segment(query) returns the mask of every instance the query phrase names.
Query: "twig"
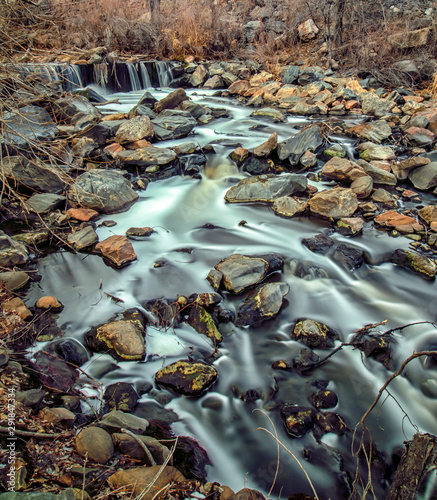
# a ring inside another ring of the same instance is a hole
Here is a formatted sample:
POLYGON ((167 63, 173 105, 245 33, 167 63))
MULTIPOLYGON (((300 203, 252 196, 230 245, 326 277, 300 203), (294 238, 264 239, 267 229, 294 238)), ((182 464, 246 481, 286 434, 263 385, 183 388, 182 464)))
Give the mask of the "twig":
POLYGON ((132 432, 127 429, 123 428, 122 427, 121 432, 126 434, 130 436, 136 441, 146 454, 152 466, 156 466, 157 465, 150 451, 147 447, 144 442, 139 439, 139 437, 132 432))
MULTIPOLYGON (((45 439, 50 438, 57 438, 61 436, 66 436, 70 434, 74 433, 74 431, 68 431, 60 433, 52 433, 54 434, 46 433, 42 433, 27 431, 16 429, 15 428, 14 433, 15 435, 26 437, 32 437, 45 439)), ((9 434, 10 432, 9 428, 1 426, 0 427, 0 433, 4 433, 9 434)))

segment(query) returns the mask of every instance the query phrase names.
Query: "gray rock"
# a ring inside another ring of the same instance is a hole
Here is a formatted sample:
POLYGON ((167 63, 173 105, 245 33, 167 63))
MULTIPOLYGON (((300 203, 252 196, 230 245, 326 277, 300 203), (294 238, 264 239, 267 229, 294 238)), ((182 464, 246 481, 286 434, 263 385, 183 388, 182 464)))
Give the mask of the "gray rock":
POLYGON ((262 108, 258 110, 257 110, 252 113, 252 116, 256 116, 254 117, 260 116, 264 118, 270 118, 275 122, 285 122, 286 120, 284 114, 280 111, 276 109, 272 108, 262 108))
POLYGON ((360 124, 348 129, 347 133, 357 137, 363 138, 376 143, 380 143, 384 140, 388 138, 392 134, 391 128, 386 121, 379 120, 377 121, 373 121, 366 123, 360 124))
POLYGON ((133 118, 137 116, 146 116, 152 119, 156 118, 157 114, 150 108, 145 105, 136 105, 130 112, 129 110, 128 116, 129 118, 133 118))
POLYGON ((139 435, 143 434, 149 426, 149 422, 145 419, 134 415, 123 412, 119 410, 114 410, 109 413, 103 416, 101 420, 98 425, 104 429, 108 430, 110 432, 115 432, 119 431, 124 428, 134 433, 139 435))
POLYGON ((42 403, 46 395, 46 391, 42 389, 32 389, 25 391, 17 391, 15 395, 16 400, 26 406, 32 407, 33 406, 37 406, 42 403))
POLYGON ((102 146, 106 145, 107 140, 113 135, 113 129, 116 125, 112 121, 98 122, 94 117, 90 118, 86 116, 78 120, 73 130, 74 134, 77 134, 78 137, 87 137, 95 141, 98 145, 102 146))
MULTIPOLYGON (((151 465, 144 450, 133 437, 123 433, 113 433, 112 438, 114 443, 120 450, 122 454, 129 455, 131 458, 139 460, 145 460, 150 465, 151 465)), ((157 464, 161 466, 170 453, 170 450, 156 439, 149 436, 137 436, 137 438, 143 442, 149 450, 157 464)))
POLYGON ((66 187, 66 180, 65 175, 62 170, 52 166, 46 165, 36 159, 28 160, 22 156, 4 157, 1 162, 1 167, 5 176, 21 185, 40 192, 61 193, 66 187))
POLYGON ((152 120, 155 136, 160 140, 168 140, 183 137, 189 134, 197 124, 196 120, 192 117, 190 113, 186 111, 174 110, 163 110, 156 119, 152 120))
POLYGON ((115 136, 115 141, 120 144, 124 144, 137 141, 144 139, 149 139, 153 137, 154 133, 154 128, 150 119, 148 116, 137 116, 129 120, 124 123, 119 127, 115 136))
POLYGON ((336 249, 333 255, 333 259, 341 263, 346 269, 352 270, 359 267, 363 264, 364 260, 364 250, 344 244, 340 244, 336 249))
POLYGON ((307 180, 305 176, 296 174, 285 174, 279 175, 267 174, 243 179, 235 186, 229 189, 225 196, 225 200, 229 203, 266 202, 272 202, 277 198, 284 196, 289 196, 304 191, 307 186, 307 180))
POLYGON ((433 187, 437 186, 437 162, 432 162, 428 164, 421 167, 416 168, 410 173, 408 177, 413 184, 416 189, 427 190, 433 187))
POLYGON ((222 77, 218 75, 215 75, 210 78, 204 83, 203 88, 208 89, 220 89, 224 88, 224 83, 222 77))
POLYGON ((138 200, 138 194, 133 190, 129 181, 125 179, 120 172, 112 170, 92 170, 79 176, 72 185, 68 194, 69 201, 86 208, 91 208, 103 213, 113 213, 125 211, 138 200))
POLYGON ((288 158, 292 165, 296 165, 299 161, 301 157, 307 150, 314 151, 323 144, 323 142, 318 125, 315 125, 308 127, 298 133, 294 136, 279 144, 277 149, 280 160, 284 160, 288 158))
POLYGON ((312 237, 302 239, 302 244, 312 251, 318 253, 324 253, 335 244, 334 240, 330 237, 322 233, 323 234, 318 234, 312 237))
POLYGON ((250 257, 239 254, 235 254, 226 258, 215 266, 215 271, 221 273, 221 283, 224 289, 233 293, 237 294, 263 281, 269 271, 269 262, 260 257, 250 257))
POLYGON ((393 186, 397 185, 397 180, 395 175, 391 173, 377 167, 369 163, 364 160, 358 160, 358 165, 364 170, 366 174, 372 178, 374 184, 379 184, 393 186))
POLYGON ((396 104, 392 101, 387 100, 380 98, 376 93, 367 93, 361 94, 361 99, 362 101, 361 105, 363 113, 369 115, 373 115, 380 118, 389 114, 396 104))
POLYGON ((284 297, 288 294, 290 288, 287 283, 279 282, 265 284, 259 287, 241 304, 237 312, 237 318, 236 322, 237 326, 250 326, 265 320, 272 318, 278 314, 282 306, 284 297))
POLYGON ((58 122, 64 122, 68 124, 75 124, 84 117, 88 117, 90 119, 98 119, 101 115, 100 113, 85 97, 79 96, 69 97, 56 100, 53 104, 53 111, 58 122))
POLYGON ((10 267, 26 263, 28 259, 28 253, 24 245, 12 239, 8 236, 2 231, 0 231, 0 266, 5 267, 10 267))
POLYGON ((89 247, 97 243, 99 239, 97 235, 92 226, 88 226, 74 233, 69 235, 67 239, 68 243, 72 245, 75 249, 79 251, 89 247))
POLYGON ((0 282, 4 285, 7 290, 13 291, 18 290, 22 288, 29 282, 30 278, 28 274, 22 271, 6 271, 0 273, 0 282))
POLYGON ((392 262, 401 267, 421 276, 426 279, 433 279, 435 276, 437 267, 435 261, 415 252, 409 250, 397 249, 392 253, 392 262))
POLYGON ((339 339, 338 333, 325 324, 311 319, 301 319, 295 325, 292 334, 293 339, 300 341, 308 347, 322 349, 329 349, 335 346, 334 341, 339 339))
POLYGON ((370 176, 366 175, 366 176, 361 177, 352 182, 350 186, 352 190, 356 195, 359 199, 367 198, 371 194, 373 187, 373 181, 370 176))
POLYGON ((286 68, 281 74, 282 78, 282 83, 285 85, 292 84, 297 81, 298 77, 299 77, 300 71, 299 67, 291 65, 286 68))
POLYGON ((175 152, 169 149, 152 146, 151 147, 138 149, 133 151, 129 150, 122 151, 117 154, 117 158, 124 164, 131 164, 141 166, 147 166, 166 165, 175 160, 177 156, 175 152))
POLYGON ((65 196, 49 193, 35 193, 27 200, 26 200, 25 204, 29 211, 39 214, 45 214, 57 208, 67 200, 65 196))

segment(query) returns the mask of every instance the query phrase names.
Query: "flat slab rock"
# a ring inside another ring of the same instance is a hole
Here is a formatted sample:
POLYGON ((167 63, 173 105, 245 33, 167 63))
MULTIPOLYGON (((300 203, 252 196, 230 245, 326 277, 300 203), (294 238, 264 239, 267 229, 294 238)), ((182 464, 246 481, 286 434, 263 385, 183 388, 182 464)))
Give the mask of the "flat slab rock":
POLYGON ((272 202, 276 199, 283 196, 290 196, 296 193, 303 192, 307 186, 307 180, 305 176, 296 174, 286 174, 280 175, 266 174, 253 177, 245 178, 236 185, 229 189, 225 196, 225 200, 229 203, 272 202))
POLYGON ((155 382, 166 386, 172 389, 178 394, 190 396, 197 396, 201 394, 211 386, 217 378, 217 372, 215 368, 202 362, 194 362, 186 360, 182 360, 171 364, 160 370, 155 375, 155 382))
POLYGON ((131 164, 141 166, 147 166, 166 165, 175 160, 177 156, 175 152, 167 148, 161 148, 153 146, 146 148, 142 148, 135 150, 123 150, 117 154, 117 158, 124 164, 131 164))
POLYGON ((315 194, 310 200, 308 204, 311 212, 316 215, 329 218, 337 219, 347 217, 351 217, 358 208, 358 202, 356 194, 351 189, 339 188, 335 188, 331 190, 325 190, 315 194))
POLYGON ((96 245, 95 249, 101 252, 102 256, 118 268, 123 267, 138 258, 129 239, 125 236, 117 235, 113 235, 102 241, 96 245))
POLYGON ((376 216, 374 220, 376 224, 386 227, 390 228, 394 228, 398 231, 404 233, 412 233, 423 230, 423 226, 419 223, 413 217, 401 214, 393 210, 390 210, 376 216))

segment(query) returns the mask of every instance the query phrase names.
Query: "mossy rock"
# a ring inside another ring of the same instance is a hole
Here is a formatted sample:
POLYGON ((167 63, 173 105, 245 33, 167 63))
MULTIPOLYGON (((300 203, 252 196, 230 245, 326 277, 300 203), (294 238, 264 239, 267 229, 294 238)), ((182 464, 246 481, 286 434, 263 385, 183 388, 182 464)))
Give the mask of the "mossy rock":
POLYGON ((217 372, 215 368, 204 363, 200 362, 194 362, 187 360, 182 360, 171 364, 160 370, 155 375, 155 379, 156 383, 169 387, 177 393, 182 395, 193 396, 197 396, 201 394, 211 386, 217 378, 217 372))

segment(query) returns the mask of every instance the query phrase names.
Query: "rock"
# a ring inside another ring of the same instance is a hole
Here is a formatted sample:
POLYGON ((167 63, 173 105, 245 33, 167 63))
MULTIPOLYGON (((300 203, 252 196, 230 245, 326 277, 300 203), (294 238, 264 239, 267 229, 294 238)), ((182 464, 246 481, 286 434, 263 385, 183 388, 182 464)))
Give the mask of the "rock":
POLYGON ((92 140, 101 147, 105 146, 107 142, 114 134, 114 129, 118 129, 120 122, 115 121, 97 122, 95 118, 82 117, 76 124, 73 130, 73 133, 82 138, 88 138, 92 140))
POLYGON ((334 157, 327 162, 323 167, 321 173, 327 178, 339 181, 350 183, 357 179, 366 175, 366 174, 362 167, 356 163, 346 159, 342 158, 334 157))
POLYGON ((101 252, 103 257, 108 260, 117 267, 122 267, 137 259, 137 256, 130 242, 127 237, 119 235, 113 235, 102 241, 96 245, 95 249, 101 252))
POLYGON ((364 220, 358 217, 353 218, 342 218, 337 222, 337 226, 340 233, 344 235, 353 236, 357 234, 361 233, 364 226, 364 220))
POLYGON ((183 137, 189 134, 197 124, 197 122, 188 111, 174 110, 163 110, 156 119, 152 120, 155 135, 158 140, 168 140, 183 137))
POLYGON ((286 119, 282 112, 276 109, 272 108, 262 108, 258 110, 257 110, 252 113, 252 116, 256 116, 254 117, 260 116, 264 118, 270 118, 275 122, 284 122, 287 120, 286 119))
POLYGON ((225 86, 228 87, 232 84, 237 81, 238 77, 229 72, 224 72, 221 76, 225 86))
POLYGON ((374 184, 379 184, 393 186, 397 185, 397 180, 394 174, 390 173, 383 169, 377 167, 369 163, 364 160, 359 160, 358 165, 363 169, 366 174, 372 178, 374 184))
POLYGON ((90 209, 76 209, 72 208, 68 210, 67 210, 66 214, 72 219, 83 222, 87 222, 92 220, 96 220, 100 217, 98 212, 94 210, 90 209))
POLYGON ((315 194, 309 201, 308 204, 311 212, 316 215, 335 219, 352 216, 358 207, 357 195, 351 189, 335 188, 331 190, 325 190, 315 194))
POLYGON ((317 321, 309 319, 298 320, 295 325, 292 334, 293 339, 301 342, 307 346, 312 348, 325 349, 329 349, 335 346, 334 341, 339 339, 338 333, 326 325, 317 321))
POLYGON ((29 161, 22 155, 11 157, 4 157, 1 161, 1 167, 5 177, 21 185, 36 191, 50 193, 60 193, 65 190, 67 184, 65 175, 61 169, 51 165, 47 165, 36 159, 29 161))
POLYGON ((25 149, 29 147, 29 141, 49 141, 54 139, 58 131, 57 127, 46 110, 38 106, 29 105, 19 109, 17 112, 10 112, 4 111, 1 118, 1 121, 3 133, 0 139, 0 145, 13 148, 25 149))
POLYGON ((7 290, 12 291, 18 290, 24 287, 29 282, 30 278, 28 274, 22 271, 5 271, 0 273, 0 282, 7 290))
POLYGON ((89 247, 97 243, 99 239, 97 235, 92 226, 88 226, 84 228, 69 235, 67 238, 68 243, 73 246, 75 250, 79 251, 89 247))
POLYGON ((26 263, 29 257, 25 246, 22 244, 12 239, 8 236, 2 231, 0 231, 0 267, 12 267, 18 265, 26 263))
POLYGON ((313 167, 317 165, 317 156, 313 153, 309 151, 307 151, 301 156, 300 160, 300 164, 305 168, 309 168, 313 167))
POLYGON ((377 94, 369 92, 361 94, 361 105, 363 113, 367 115, 373 115, 377 117, 377 118, 381 118, 389 114, 396 105, 396 103, 392 101, 387 100, 380 98, 377 94))
POLYGON ((153 229, 149 227, 140 227, 142 228, 136 227, 130 227, 126 232, 126 236, 133 238, 143 238, 148 237, 155 233, 154 229, 153 229))
POLYGON ((250 83, 246 80, 237 80, 229 86, 228 90, 229 94, 233 95, 237 94, 239 95, 243 95, 250 87, 250 83))
POLYGON ((191 76, 190 81, 191 86, 193 87, 197 87, 201 86, 204 82, 207 76, 207 71, 204 65, 198 65, 196 69, 191 76))
POLYGON ((94 209, 106 214, 125 211, 133 205, 137 200, 139 196, 132 188, 130 182, 126 180, 120 172, 112 170, 92 170, 79 176, 71 186, 68 196, 70 202, 86 208, 94 209))
POLYGON ((394 195, 382 188, 377 188, 373 193, 371 197, 372 200, 378 203, 380 203, 390 208, 396 208, 397 206, 397 202, 398 196, 394 195))
POLYGON ((123 320, 119 320, 103 325, 97 329, 96 340, 108 348, 117 359, 128 360, 144 360, 146 353, 146 349, 144 339, 144 332, 136 322, 123 320))
POLYGON ((63 422, 71 426, 76 419, 76 415, 72 412, 64 408, 45 408, 41 410, 38 416, 43 420, 50 423, 55 424, 59 424, 57 423, 63 422))
POLYGON ((312 19, 308 19, 308 20, 300 24, 297 29, 298 29, 298 33, 299 37, 303 42, 307 42, 315 38, 316 38, 317 34, 318 34, 319 30, 312 19))
POLYGON ((80 367, 88 361, 90 357, 85 347, 77 340, 73 338, 67 338, 59 338, 52 341, 46 345, 45 350, 49 353, 58 357, 73 365, 80 367))
POLYGON ((437 206, 435 205, 428 205, 418 211, 418 213, 419 217, 429 225, 433 227, 437 221, 437 206))
POLYGON ((190 396, 196 396, 200 395, 212 385, 217 378, 217 372, 214 367, 201 362, 195 362, 187 360, 181 360, 164 367, 155 374, 155 382, 170 388, 178 394, 190 396))
POLYGON ((277 315, 282 307, 283 299, 288 293, 290 289, 288 284, 280 282, 266 284, 259 287, 246 298, 237 311, 237 317, 236 326, 250 326, 271 318, 277 315))
POLYGON ((305 102, 302 99, 301 101, 293 105, 292 106, 289 110, 291 113, 299 115, 309 116, 317 114, 321 114, 322 112, 320 103, 316 104, 312 104, 305 102))
POLYGON ((401 49, 401 50, 421 47, 427 45, 430 32, 430 28, 423 28, 417 30, 409 31, 405 32, 404 30, 401 32, 393 34, 388 37, 388 42, 397 49, 401 49))
POLYGON ((366 198, 371 194, 373 187, 373 181, 371 177, 366 175, 366 176, 358 178, 351 183, 350 187, 357 197, 361 199, 366 198))
POLYGON ((66 200, 65 196, 62 196, 58 194, 48 193, 34 193, 29 199, 24 202, 28 210, 37 214, 43 215, 54 210, 62 205, 66 200))
POLYGON ((175 160, 177 156, 175 152, 170 149, 152 146, 144 149, 142 148, 132 151, 128 151, 124 150, 117 154, 117 158, 124 164, 131 164, 141 166, 158 166, 166 165, 175 160))
POLYGON ((308 397, 308 401, 317 409, 325 409, 334 408, 338 403, 338 398, 334 391, 324 389, 314 393, 313 393, 308 397))
POLYGON ((8 312, 14 311, 24 320, 30 319, 32 317, 32 313, 30 311, 19 297, 15 297, 15 298, 7 300, 2 303, 2 307, 3 311, 8 312))
POLYGON ((124 382, 116 382, 118 383, 111 384, 107 386, 103 397, 109 408, 126 412, 132 412, 136 405, 139 399, 139 397, 135 389, 132 384, 124 382))
MULTIPOLYGON (((265 499, 264 495, 260 492, 256 490, 247 488, 243 488, 234 495, 233 495, 226 500, 265 500, 265 499)), ((220 496, 220 500, 225 500, 227 499, 223 497, 223 493, 221 493, 220 496)), ((228 488, 225 485, 224 488, 228 488)))
POLYGON ((418 127, 410 127, 404 131, 405 135, 407 136, 409 140, 420 146, 424 146, 429 145, 435 142, 436 136, 434 133, 427 129, 418 127))
POLYGON ((144 434, 149 426, 149 423, 146 419, 117 410, 112 410, 112 411, 104 415, 97 425, 104 429, 106 429, 109 433, 118 432, 122 429, 128 430, 138 435, 144 434))
POLYGON ((292 165, 296 165, 299 161, 302 155, 307 151, 314 151, 323 144, 323 140, 320 134, 319 125, 312 125, 302 130, 292 137, 283 142, 279 143, 277 150, 279 159, 284 160, 288 158, 292 165))
POLYGON ((175 152, 178 156, 183 155, 191 154, 195 152, 197 148, 197 145, 193 142, 188 142, 180 144, 179 144, 173 148, 175 152))
POLYGON ((423 190, 427 190, 433 187, 437 186, 437 162, 431 162, 431 163, 415 169, 408 175, 408 177, 416 189, 423 190))
POLYGON ((283 196, 287 196, 304 191, 307 186, 307 179, 303 175, 293 174, 287 174, 279 175, 267 174, 243 179, 239 183, 228 190, 225 196, 225 200, 229 203, 266 202, 272 202, 277 198, 283 196))
MULTIPOLYGON (((144 106, 150 109, 153 109, 158 102, 156 98, 148 91, 146 91, 140 99, 137 105, 137 107, 142 106, 144 106)), ((165 107, 163 107, 163 103, 161 103, 160 107, 165 110, 165 107)), ((182 97, 182 93, 178 93, 174 95, 181 95, 182 97)), ((169 103, 169 100, 165 101, 169 103)), ((185 96, 186 98, 186 95, 184 91, 185 96)), ((172 95, 171 93, 170 96, 172 95)))
POLYGON ((334 240, 330 237, 324 234, 318 234, 313 237, 305 238, 302 240, 302 244, 312 251, 318 253, 324 253, 335 244, 334 240))
POLYGON ((128 117, 130 119, 136 117, 142 116, 147 117, 151 119, 157 118, 157 114, 150 108, 144 105, 140 105, 135 107, 129 112, 128 117))
POLYGON ((363 138, 376 143, 380 143, 389 137, 392 133, 391 128, 386 121, 379 120, 377 121, 373 121, 357 125, 347 130, 347 133, 357 137, 363 138))
POLYGON ((56 297, 52 296, 43 296, 38 299, 35 305, 36 309, 37 308, 49 310, 56 313, 62 311, 64 307, 63 305, 56 297))
POLYGON ((370 142, 366 142, 361 144, 357 147, 357 151, 360 151, 360 158, 361 158, 369 162, 373 160, 392 160, 396 158, 396 157, 391 147, 387 146, 379 146, 370 142))
POLYGON ((153 137, 154 133, 154 128, 152 122, 148 116, 137 116, 121 124, 115 136, 115 141, 120 144, 124 144, 137 141, 144 139, 149 139, 153 137))
POLYGON ((64 361, 58 358, 40 351, 34 355, 33 368, 38 375, 41 383, 47 387, 63 393, 69 393, 79 377, 79 371, 64 361))
POLYGON ((341 416, 335 413, 331 412, 324 412, 322 413, 318 413, 316 417, 316 429, 315 436, 320 437, 326 433, 334 433, 338 435, 344 435, 348 429, 348 428, 341 416))
POLYGON ((169 484, 177 484, 185 481, 185 477, 176 468, 169 466, 165 466, 161 471, 161 466, 153 466, 151 467, 140 467, 129 469, 120 470, 114 474, 110 476, 107 480, 110 486, 114 490, 122 490, 128 492, 134 497, 140 496, 144 500, 153 500, 157 493, 169 484), (148 493, 144 493, 152 483, 153 486, 148 493))
POLYGON ((79 96, 69 97, 56 100, 53 104, 53 111, 57 122, 64 122, 68 124, 76 124, 81 119, 85 117, 88 119, 97 119, 100 117, 100 113, 85 97, 79 96))
POLYGON ((215 343, 220 342, 223 340, 222 336, 217 327, 217 325, 210 313, 203 307, 196 303, 191 306, 189 315, 186 321, 189 325, 193 327, 198 333, 205 335, 212 339, 215 343))
POLYGON ((393 172, 399 180, 403 180, 407 179, 411 171, 418 168, 428 164, 432 161, 428 158, 420 157, 413 157, 409 158, 391 166, 393 172))
POLYGON ((82 456, 97 463, 104 464, 108 462, 112 457, 114 451, 113 442, 110 434, 100 427, 87 427, 79 432, 79 433, 76 437, 75 443, 77 452, 82 456))
POLYGON ((281 74, 282 78, 282 83, 285 85, 293 84, 298 79, 300 72, 299 66, 295 66, 291 65, 286 68, 281 74))
POLYGON ((214 75, 205 82, 203 86, 204 89, 220 89, 225 87, 222 77, 218 75, 214 75))
POLYGON ((271 173, 276 171, 275 165, 272 160, 267 159, 258 157, 250 157, 245 160, 241 166, 241 169, 253 175, 258 175, 271 173))
POLYGON ((403 268, 421 276, 426 279, 433 279, 435 276, 437 267, 435 261, 415 252, 409 250, 397 249, 392 253, 392 262, 397 265, 403 268))
POLYGON ((155 103, 154 108, 155 112, 159 114, 166 109, 173 109, 177 107, 181 102, 188 99, 187 93, 182 89, 180 88, 175 90, 165 97, 159 101, 155 103))
POLYGON ((346 152, 344 148, 339 144, 334 143, 323 151, 323 155, 328 158, 328 160, 335 157, 341 158, 345 158, 346 156, 346 152))
POLYGON ((305 211, 307 207, 307 201, 299 198, 295 197, 284 196, 276 199, 273 204, 272 209, 275 213, 277 215, 284 217, 292 217, 305 211))
POLYGON ((42 403, 47 394, 46 390, 40 389, 31 389, 24 391, 17 391, 15 394, 15 399, 24 405, 29 407, 38 406, 42 403))
MULTIPOLYGON (((132 458, 138 460, 144 460, 149 465, 151 465, 144 450, 132 436, 122 433, 113 433, 112 438, 115 446, 119 448, 122 454, 128 455, 132 458)), ((149 450, 158 465, 162 465, 170 453, 170 450, 156 439, 149 436, 137 436, 138 439, 144 443, 149 450)))
POLYGON ((394 210, 390 210, 383 213, 375 217, 374 221, 376 224, 384 226, 389 228, 393 228, 400 232, 405 233, 411 233, 423 230, 423 226, 418 223, 414 218, 403 214, 400 214, 394 210))
POLYGON ((230 153, 229 156, 233 161, 239 165, 246 159, 247 159, 250 153, 247 149, 240 147, 238 147, 230 153))
POLYGON ((293 404, 284 404, 281 410, 281 415, 285 423, 286 429, 290 436, 297 438, 302 437, 314 427, 316 413, 312 408, 297 406, 293 404))
POLYGON ((350 246, 351 245, 340 244, 336 249, 333 255, 333 259, 339 262, 346 268, 350 270, 354 270, 362 265, 364 261, 364 251, 358 248, 350 246))

